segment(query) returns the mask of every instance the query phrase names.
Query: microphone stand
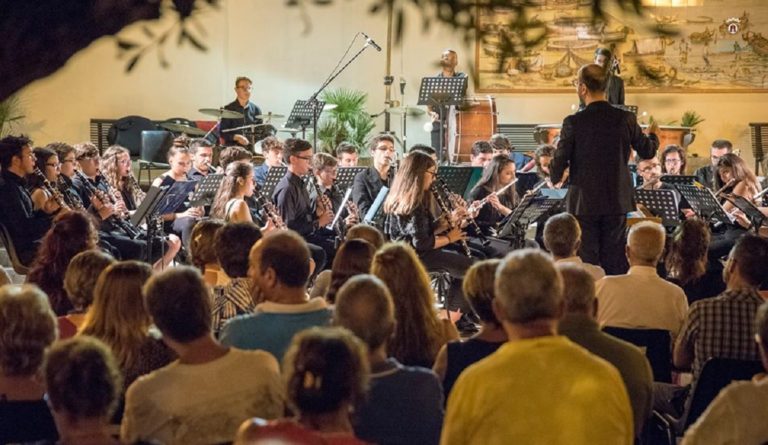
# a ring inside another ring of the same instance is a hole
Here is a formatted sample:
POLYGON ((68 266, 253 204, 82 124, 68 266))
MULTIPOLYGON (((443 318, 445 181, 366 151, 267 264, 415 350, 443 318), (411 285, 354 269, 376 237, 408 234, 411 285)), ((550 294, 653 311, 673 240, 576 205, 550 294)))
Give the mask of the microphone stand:
POLYGON ((308 104, 312 107, 313 127, 313 149, 317 151, 317 121, 319 116, 317 104, 318 106, 317 98, 322 91, 336 78, 357 58, 371 45, 367 41, 364 46, 354 54, 352 58, 337 71, 331 75, 307 101, 308 104))

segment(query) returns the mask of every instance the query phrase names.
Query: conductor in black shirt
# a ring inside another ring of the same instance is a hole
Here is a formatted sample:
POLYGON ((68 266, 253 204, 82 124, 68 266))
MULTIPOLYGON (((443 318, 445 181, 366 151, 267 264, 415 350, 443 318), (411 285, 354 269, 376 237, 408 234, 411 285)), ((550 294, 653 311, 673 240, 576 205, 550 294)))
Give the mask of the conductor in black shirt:
POLYGON ((624 255, 624 243, 627 213, 635 209, 633 186, 628 164, 632 147, 643 160, 655 156, 659 143, 655 133, 659 130, 655 124, 650 127, 648 137, 643 133, 633 113, 613 107, 605 100, 606 72, 600 65, 592 64, 581 67, 574 82, 579 96, 586 105, 585 109, 567 117, 563 122, 559 143, 550 167, 552 183, 557 183, 561 180, 566 168, 570 168, 570 185, 566 196, 567 210, 577 218, 582 229, 582 244, 579 254, 584 262, 601 265, 608 274, 620 274, 626 272, 627 264, 624 255))
POLYGON ((33 173, 35 166, 35 156, 32 151, 31 142, 27 137, 8 136, 0 140, 0 207, 0 221, 7 229, 21 262, 25 265, 29 265, 34 259, 39 241, 51 226, 51 218, 40 211, 33 211, 33 204, 29 193, 26 188, 26 182, 25 177, 33 173))
POLYGON ((225 145, 239 145, 249 147, 251 142, 245 135, 245 130, 237 130, 233 132, 223 132, 226 130, 252 124, 262 124, 262 119, 256 117, 262 114, 261 109, 252 102, 250 102, 252 83, 250 79, 246 77, 238 77, 236 80, 235 91, 237 96, 236 100, 226 105, 224 109, 237 112, 243 114, 243 118, 229 119, 222 119, 220 128, 222 137, 225 141, 225 145))

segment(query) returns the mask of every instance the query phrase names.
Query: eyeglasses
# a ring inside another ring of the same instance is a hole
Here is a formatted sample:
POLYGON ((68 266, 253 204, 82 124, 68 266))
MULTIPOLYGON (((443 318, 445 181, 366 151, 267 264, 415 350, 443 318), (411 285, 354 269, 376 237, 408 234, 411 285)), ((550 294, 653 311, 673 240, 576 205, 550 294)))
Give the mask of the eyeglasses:
POLYGON ((60 167, 61 163, 46 163, 45 165, 49 167, 57 168, 60 167))
POLYGON ((396 151, 394 147, 391 147, 387 145, 382 145, 377 147, 377 150, 382 151, 386 151, 394 153, 396 151))
POLYGON ((61 164, 73 163, 76 161, 73 159, 66 159, 62 161, 61 164))
POLYGON ((310 156, 306 156, 292 155, 292 156, 302 160, 309 161, 311 161, 312 157, 310 156))
POLYGON ((433 176, 431 177, 436 177, 436 172, 431 170, 427 170, 426 173, 428 173, 433 176))

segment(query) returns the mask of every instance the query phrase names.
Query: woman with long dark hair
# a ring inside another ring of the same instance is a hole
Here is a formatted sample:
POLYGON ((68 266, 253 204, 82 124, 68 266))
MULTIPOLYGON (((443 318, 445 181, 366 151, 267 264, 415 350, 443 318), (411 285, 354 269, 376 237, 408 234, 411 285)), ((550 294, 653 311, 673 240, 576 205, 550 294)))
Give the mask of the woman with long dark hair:
POLYGON ((681 287, 685 291, 689 304, 701 299, 716 296, 725 290, 725 284, 722 277, 723 267, 719 261, 709 260, 707 255, 711 237, 709 226, 706 221, 696 218, 681 221, 671 239, 667 255, 664 262, 667 272, 667 279, 681 287))
POLYGON ((63 282, 67 267, 72 258, 80 252, 97 248, 98 235, 89 215, 81 211, 62 212, 54 219, 52 227, 44 236, 36 257, 27 276, 27 282, 36 284, 48 295, 54 312, 58 315, 65 315, 74 308, 66 295, 63 286, 63 282))
POLYGON ((225 176, 218 190, 213 202, 210 213, 210 217, 221 219, 227 222, 253 222, 252 214, 244 198, 253 196, 254 190, 254 180, 253 169, 249 162, 235 162, 228 165, 226 171, 225 176))
MULTIPOLYGON (((718 160, 717 171, 720 181, 723 185, 727 185, 731 181, 735 182, 724 190, 723 193, 741 197, 756 205, 752 197, 761 191, 761 186, 755 175, 749 168, 744 160, 737 155, 732 153, 727 153, 718 160)), ((729 212, 735 209, 735 206, 727 200, 723 202, 723 207, 725 211, 729 212)))
POLYGON ((334 259, 330 275, 330 285, 325 297, 330 304, 334 304, 337 292, 350 278, 356 275, 368 273, 376 250, 369 242, 361 239, 351 239, 344 242, 340 247, 334 259))
POLYGON ((393 241, 404 241, 413 247, 428 271, 447 271, 452 278, 451 293, 449 304, 451 309, 461 309, 465 314, 471 310, 461 295, 461 281, 465 272, 473 264, 473 259, 467 256, 463 248, 459 246, 455 247, 459 242, 466 241, 466 235, 458 225, 464 216, 461 212, 442 215, 436 222, 431 213, 434 200, 430 189, 437 174, 437 165, 433 158, 427 154, 419 151, 414 151, 405 157, 393 180, 391 189, 384 203, 384 211, 386 215, 385 231, 393 241))
POLYGON ((44 179, 57 191, 58 178, 60 174, 60 165, 59 158, 56 152, 48 148, 37 147, 32 150, 35 156, 35 167, 44 175, 41 177, 35 173, 27 177, 27 184, 35 210, 40 210, 47 214, 54 214, 62 208, 55 198, 51 193, 44 185, 44 179))

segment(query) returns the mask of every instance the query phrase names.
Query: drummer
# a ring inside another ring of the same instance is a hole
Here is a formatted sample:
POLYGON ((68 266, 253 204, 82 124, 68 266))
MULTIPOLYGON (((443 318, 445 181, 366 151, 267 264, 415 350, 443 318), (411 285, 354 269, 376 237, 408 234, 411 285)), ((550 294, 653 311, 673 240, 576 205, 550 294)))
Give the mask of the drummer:
POLYGON ((226 132, 226 130, 253 124, 260 124, 264 121, 259 117, 262 113, 260 108, 250 101, 252 86, 252 81, 247 77, 241 76, 236 79, 235 90, 237 96, 236 100, 225 106, 224 109, 242 114, 242 117, 234 118, 222 118, 220 128, 222 137, 225 145, 238 145, 246 147, 250 147, 251 143, 244 133, 248 130, 244 129, 231 132, 226 132))

